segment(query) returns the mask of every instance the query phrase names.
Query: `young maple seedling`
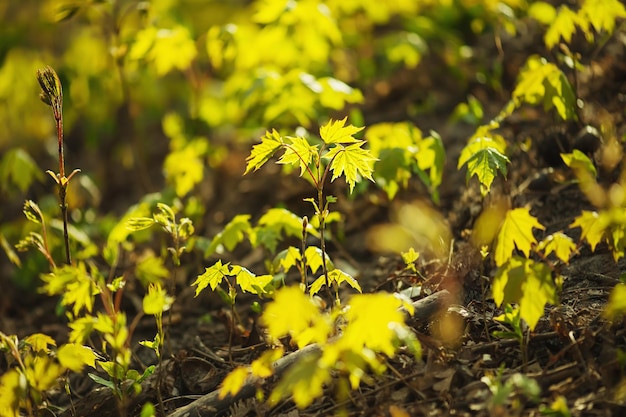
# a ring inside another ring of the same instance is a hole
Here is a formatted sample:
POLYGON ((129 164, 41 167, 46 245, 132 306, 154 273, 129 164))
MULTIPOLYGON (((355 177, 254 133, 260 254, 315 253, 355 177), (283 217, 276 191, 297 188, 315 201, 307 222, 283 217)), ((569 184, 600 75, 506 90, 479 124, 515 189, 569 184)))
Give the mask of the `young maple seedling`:
POLYGON ((42 89, 40 95, 40 99, 46 104, 51 107, 56 126, 58 143, 59 173, 55 173, 50 170, 46 171, 55 181, 59 188, 59 201, 62 214, 64 230, 64 238, 66 254, 66 263, 71 265, 71 257, 68 228, 68 206, 66 200, 68 182, 81 170, 76 169, 68 176, 65 175, 65 166, 63 136, 63 120, 62 111, 63 99, 62 86, 59 78, 55 71, 48 65, 43 69, 37 70, 37 79, 42 89))
POLYGON ((331 120, 320 128, 320 137, 323 145, 311 145, 307 139, 299 136, 293 137, 289 136, 283 137, 275 130, 266 133, 262 138, 261 143, 254 146, 248 159, 245 174, 260 169, 278 150, 284 150, 283 155, 279 158, 278 163, 291 166, 295 168, 300 168, 300 176, 307 174, 316 191, 316 199, 310 198, 305 200, 312 204, 319 222, 320 242, 320 247, 322 254, 322 277, 312 284, 311 293, 315 292, 313 288, 319 289, 323 284, 329 289, 332 282, 336 291, 342 277, 330 275, 328 270, 325 240, 325 226, 329 213, 329 204, 335 202, 336 198, 332 196, 324 196, 324 188, 328 175, 332 171, 331 182, 343 175, 349 186, 351 193, 359 178, 367 178, 372 182, 373 164, 376 159, 368 150, 362 148, 366 141, 356 139, 352 136, 359 132, 364 128, 345 124, 347 118, 336 121, 331 120))

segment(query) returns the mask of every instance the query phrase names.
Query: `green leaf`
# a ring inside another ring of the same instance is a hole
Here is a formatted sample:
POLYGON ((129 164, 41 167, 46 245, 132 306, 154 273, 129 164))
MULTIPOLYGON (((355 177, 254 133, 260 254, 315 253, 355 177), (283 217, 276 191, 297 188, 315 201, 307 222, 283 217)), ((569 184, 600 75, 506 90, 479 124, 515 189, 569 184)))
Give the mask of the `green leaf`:
POLYGON ((275 252, 279 240, 283 234, 290 237, 302 238, 303 219, 292 212, 282 208, 271 208, 259 220, 257 226, 250 232, 250 241, 254 247, 262 245, 269 249, 271 252, 275 252))
POLYGON ((319 366, 318 361, 321 353, 317 352, 305 356, 290 367, 279 381, 268 399, 270 404, 275 404, 284 397, 291 396, 298 407, 303 409, 310 405, 315 399, 323 395, 324 391, 324 386, 331 381, 331 377, 330 368, 319 366))
POLYGON ((520 307, 520 315, 528 324, 532 331, 544 313, 546 303, 556 304, 558 301, 556 293, 556 288, 552 279, 552 271, 546 264, 520 257, 514 256, 498 269, 492 285, 492 289, 494 300, 498 306, 511 303, 518 303, 520 307))
POLYGON ((20 148, 14 148, 5 152, 0 161, 0 189, 4 189, 9 184, 15 185, 21 192, 26 192, 31 185, 36 180, 41 180, 44 176, 35 162, 26 151, 20 148))
POLYGON ((244 174, 246 174, 253 170, 256 171, 264 165, 284 143, 279 133, 274 129, 270 132, 268 131, 262 138, 260 144, 253 146, 251 153, 246 159, 247 164, 246 169, 244 174))
POLYGON ((336 144, 360 142, 352 136, 364 129, 361 127, 356 127, 349 124, 346 127, 347 116, 343 119, 335 121, 331 119, 328 123, 320 128, 320 135, 325 144, 336 144))
POLYGON ((505 154, 506 148, 506 143, 502 135, 494 134, 489 126, 481 126, 476 132, 463 149, 460 154, 457 166, 460 169, 463 165, 467 165, 467 178, 468 182, 472 176, 476 176, 481 185, 481 191, 484 196, 490 189, 491 185, 497 174, 499 172, 506 177, 507 171, 507 164, 509 160, 505 154))
POLYGON ((73 313, 75 316, 84 308, 91 313, 94 302, 94 296, 100 292, 87 271, 83 262, 79 262, 76 266, 70 265, 66 265, 55 269, 52 273, 40 275, 44 284, 43 289, 50 295, 63 294, 62 305, 67 306, 73 305, 73 313))
POLYGON ((325 154, 324 158, 332 160, 330 168, 333 173, 331 180, 332 181, 344 174, 351 191, 352 192, 356 183, 362 177, 374 182, 372 176, 374 163, 377 159, 373 157, 370 151, 361 148, 366 141, 359 141, 345 147, 339 143, 325 154))
POLYGON ((192 284, 192 286, 197 286, 195 293, 196 298, 201 291, 205 288, 210 285, 212 290, 215 290, 224 278, 230 275, 229 263, 223 265, 220 259, 215 264, 210 267, 205 269, 205 271, 202 275, 198 276, 196 280, 192 284))
POLYGON ((560 155, 566 165, 572 169, 580 180, 588 178, 596 178, 597 174, 596 168, 590 158, 585 154, 578 149, 574 149, 572 153, 564 153, 560 155))
POLYGON ((133 231, 138 231, 146 229, 150 227, 155 224, 155 219, 148 217, 130 217, 125 223, 126 229, 133 231))
POLYGON ((301 171, 299 176, 302 176, 313 159, 313 158, 317 156, 317 145, 314 146, 310 145, 306 139, 301 137, 294 137, 292 138, 288 137, 287 140, 292 142, 284 145, 285 149, 285 152, 277 163, 295 166, 299 166, 301 171))
POLYGON ((545 228, 536 218, 530 215, 530 208, 519 208, 508 211, 498 233, 495 251, 495 261, 498 266, 503 264, 511 257, 515 247, 529 257, 531 246, 537 242, 532 231, 533 228, 544 230, 545 228))
POLYGON ((252 228, 249 220, 251 216, 247 214, 242 214, 236 216, 225 226, 223 230, 214 237, 204 254, 205 257, 209 257, 219 249, 220 245, 223 245, 228 251, 232 251, 244 239, 246 234, 251 232, 252 228))

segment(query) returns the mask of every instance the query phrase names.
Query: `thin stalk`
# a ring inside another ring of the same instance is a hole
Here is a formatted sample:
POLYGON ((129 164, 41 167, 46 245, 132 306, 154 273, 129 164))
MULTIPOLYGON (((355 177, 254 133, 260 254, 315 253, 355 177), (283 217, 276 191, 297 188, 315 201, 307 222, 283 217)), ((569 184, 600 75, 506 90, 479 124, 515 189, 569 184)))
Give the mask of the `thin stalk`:
POLYGON ((66 264, 71 265, 71 254, 70 250, 68 226, 69 222, 68 217, 68 206, 66 201, 67 187, 70 180, 79 170, 74 170, 67 178, 65 174, 65 164, 63 140, 63 120, 62 111, 63 99, 62 86, 59 77, 51 67, 47 66, 42 70, 37 70, 37 78, 42 90, 40 97, 43 102, 51 107, 55 121, 57 133, 59 166, 59 172, 56 174, 51 171, 47 171, 55 180, 59 187, 59 198, 63 221, 64 237, 66 256, 66 264))

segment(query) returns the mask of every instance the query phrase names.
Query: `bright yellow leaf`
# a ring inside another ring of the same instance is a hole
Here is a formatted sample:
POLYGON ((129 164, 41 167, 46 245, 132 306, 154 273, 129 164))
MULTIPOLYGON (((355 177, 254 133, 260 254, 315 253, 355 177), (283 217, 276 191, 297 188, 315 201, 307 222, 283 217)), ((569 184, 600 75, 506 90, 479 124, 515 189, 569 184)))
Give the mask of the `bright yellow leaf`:
POLYGON ((0 377, 0 416, 7 417, 19 417, 20 415, 19 410, 20 400, 26 397, 26 384, 22 375, 15 369, 11 369, 0 377))
POLYGON ((95 361, 98 357, 94 351, 88 347, 78 344, 70 343, 62 346, 58 349, 57 354, 58 359, 62 366, 76 372, 80 372, 85 364, 95 369, 95 361))
POLYGON ((274 364, 277 360, 281 358, 285 350, 281 347, 282 348, 271 349, 264 352, 258 359, 254 360, 251 364, 251 370, 252 374, 258 377, 262 378, 266 378, 274 374, 274 364))
POLYGON ((289 368, 286 372, 270 395, 269 400, 269 404, 275 404, 281 399, 291 394, 294 401, 300 409, 306 408, 317 398, 323 394, 324 385, 331 381, 331 376, 330 369, 319 364, 319 353, 312 353, 304 357, 289 368))
POLYGON ((508 211, 498 233, 495 249, 495 263, 499 266, 505 263, 512 255, 516 247, 528 257, 532 246, 537 242, 531 229, 535 228, 543 230, 545 228, 536 218, 530 215, 530 208, 519 208, 508 211))
POLYGON ((626 284, 618 283, 611 292, 608 303, 603 314, 607 319, 612 320, 618 319, 626 313, 626 284))
POLYGON ((284 336, 291 335, 298 345, 302 347, 313 342, 323 343, 327 340, 331 327, 327 317, 322 314, 312 300, 296 286, 282 288, 277 291, 274 300, 267 305, 261 319, 262 323, 266 326, 269 334, 274 339, 279 339, 284 336))
POLYGON ((222 399, 229 395, 234 396, 240 391, 244 384, 250 372, 248 367, 237 367, 226 376, 223 381, 221 387, 219 394, 219 398, 222 399))
POLYGON ((173 297, 169 296, 159 283, 154 283, 149 285, 148 292, 143 299, 143 309, 145 314, 152 315, 160 315, 169 309, 174 301, 173 297))
POLYGON ((337 121, 331 120, 320 128, 320 135, 323 141, 327 144, 354 143, 359 141, 352 136, 361 131, 364 127, 356 127, 351 125, 345 126, 347 118, 346 116, 345 118, 337 121))
POLYGON ((30 335, 24 339, 25 343, 31 346, 33 352, 37 353, 42 352, 49 353, 50 351, 48 345, 52 346, 56 346, 56 341, 49 336, 45 334, 39 333, 34 334, 30 335))

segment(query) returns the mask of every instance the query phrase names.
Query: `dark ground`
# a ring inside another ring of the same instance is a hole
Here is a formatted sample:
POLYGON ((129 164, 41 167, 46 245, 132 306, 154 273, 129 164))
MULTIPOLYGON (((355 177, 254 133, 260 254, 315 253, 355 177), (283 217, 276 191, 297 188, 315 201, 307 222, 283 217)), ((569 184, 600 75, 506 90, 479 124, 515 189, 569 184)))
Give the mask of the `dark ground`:
MULTIPOLYGON (((488 285, 494 267, 482 262, 463 231, 470 229, 483 204, 475 185, 466 186, 465 173, 455 170, 458 153, 473 131, 473 126, 447 124, 446 118, 469 91, 485 104, 488 117, 496 114, 508 98, 486 87, 440 80, 445 74, 424 64, 418 70, 399 73, 381 94, 366 90, 367 103, 363 107, 366 123, 406 119, 406 104, 434 97, 439 116, 415 117, 416 124, 425 132, 433 128, 442 135, 447 152, 447 167, 441 191, 440 211, 448 221, 456 241, 451 256, 445 259, 421 259, 420 276, 406 274, 400 259, 371 254, 363 244, 363 236, 371 226, 388 220, 393 204, 373 204, 372 194, 383 195, 374 190, 352 202, 338 205, 347 214, 345 241, 331 249, 331 257, 356 264, 364 292, 399 289, 419 283, 427 294, 452 288, 458 297, 432 320, 414 323, 425 353, 420 361, 403 352, 387 361, 389 370, 371 385, 364 385, 341 404, 333 400, 332 389, 307 410, 297 410, 289 400, 270 408, 250 398, 227 404, 220 410, 205 410, 202 415, 265 416, 297 416, 330 415, 341 412, 351 416, 494 416, 541 415, 540 410, 562 397, 573 416, 626 416, 626 381, 620 360, 626 347, 626 332, 622 322, 611 326, 600 317, 611 290, 626 270, 625 261, 616 262, 603 244, 593 254, 585 245, 561 271, 564 282, 559 306, 549 306, 534 332, 528 332, 523 350, 516 341, 493 338, 492 331, 506 328, 493 318, 502 312, 494 305, 488 285), (461 323, 459 344, 445 343, 438 335, 450 323, 448 316, 461 323), (520 374, 537 382, 541 392, 533 400, 516 382, 520 374), (512 393, 499 404, 488 382, 499 379, 512 393)), ((508 120, 501 132, 511 145, 512 154, 507 181, 498 180, 493 194, 510 198, 516 208, 527 205, 547 230, 535 232, 538 238, 561 229, 577 240, 579 231, 566 229, 581 210, 592 208, 575 184, 566 182, 573 177, 554 155, 559 145, 571 150, 578 134, 586 125, 599 126, 598 114, 610 114, 618 136, 622 138, 626 88, 625 43, 622 32, 601 49, 584 48, 594 62, 578 78, 578 94, 586 105, 581 122, 557 123, 554 115, 535 108, 522 108, 508 120), (524 153, 518 145, 530 136, 535 147, 524 153)), ((214 390, 232 366, 227 360, 229 314, 218 296, 207 290, 196 299, 192 288, 180 281, 168 331, 170 349, 161 391, 168 414, 214 390)), ((308 196, 301 179, 277 175, 276 169, 268 166, 257 174, 241 177, 248 149, 239 149, 224 169, 214 172, 204 186, 210 188, 207 223, 222 223, 238 213, 260 213, 280 201, 300 215, 309 214, 301 199, 308 196)), ((67 325, 54 314, 57 300, 8 288, 4 297, 0 327, 5 333, 23 336, 36 332, 46 333, 61 342, 67 339, 67 325)), ((76 416, 114 416, 113 398, 82 375, 70 379, 76 416)), ((526 56, 541 45, 536 36, 505 41, 503 58, 487 39, 479 53, 504 63, 504 88, 510 88, 526 56)), ((247 299, 239 298, 244 326, 234 338, 234 364, 247 364, 264 349, 247 299)), ((252 252, 232 254, 232 260, 256 270, 262 270, 262 253, 252 252)), ((141 395, 128 410, 134 416, 139 402, 149 400, 156 403, 154 379, 149 379, 141 395)), ((144 318, 135 331, 136 340, 152 339, 155 330, 152 318, 144 318)), ((416 180, 399 198, 408 201, 428 198, 416 180)), ((135 360, 139 369, 155 360, 136 343, 135 360)), ((54 406, 69 407, 68 397, 61 391, 50 394, 54 406)), ((187 285, 208 265, 206 260, 187 272, 187 285)), ((601 179, 606 185, 615 179, 615 173, 603 173, 601 179)), ((217 225, 203 232, 209 236, 220 229, 217 225)), ((343 189, 338 184, 330 193, 339 196, 343 189)), ((70 409, 60 415, 73 415, 70 409)))

